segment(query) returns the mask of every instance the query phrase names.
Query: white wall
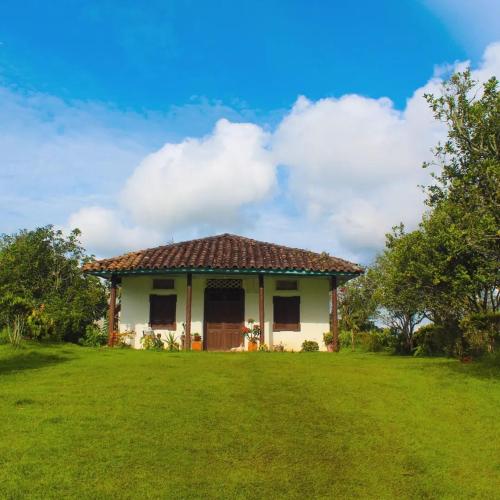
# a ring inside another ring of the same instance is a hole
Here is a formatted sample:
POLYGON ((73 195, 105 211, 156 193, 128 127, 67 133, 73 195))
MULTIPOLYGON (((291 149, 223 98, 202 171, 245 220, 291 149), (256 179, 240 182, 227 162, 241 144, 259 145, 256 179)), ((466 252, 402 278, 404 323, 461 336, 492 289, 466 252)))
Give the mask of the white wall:
MULTIPOLYGON (((269 345, 283 344, 287 350, 300 350, 303 340, 314 340, 318 342, 320 349, 324 350, 323 333, 329 330, 329 285, 327 277, 298 277, 298 291, 276 291, 276 280, 284 277, 264 276, 265 300, 265 342, 269 345), (301 332, 272 332, 273 316, 273 296, 296 296, 300 296, 301 332)), ((121 293, 120 332, 134 330, 135 336, 131 342, 134 347, 141 348, 140 339, 144 331, 148 329, 149 313, 149 294, 177 294, 176 327, 174 333, 179 339, 183 331, 182 324, 185 320, 186 275, 155 275, 154 278, 168 277, 175 279, 175 290, 161 290, 153 289, 153 276, 131 276, 122 278, 121 293)), ((191 332, 203 334, 203 320, 204 292, 207 276, 193 274, 192 321, 191 332)), ((242 278, 245 291, 245 320, 252 318, 257 322, 259 318, 258 301, 258 278, 253 276, 245 277, 223 275, 217 276, 210 275, 210 278, 242 278)), ((154 330, 164 338, 168 332, 164 330, 154 330)))

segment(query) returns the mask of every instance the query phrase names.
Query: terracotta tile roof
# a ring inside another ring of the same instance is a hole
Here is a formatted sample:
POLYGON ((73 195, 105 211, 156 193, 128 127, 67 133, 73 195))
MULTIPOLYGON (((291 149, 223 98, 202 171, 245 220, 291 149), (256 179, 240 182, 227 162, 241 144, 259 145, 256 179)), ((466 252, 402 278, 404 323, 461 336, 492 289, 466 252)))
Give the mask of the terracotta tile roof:
POLYGON ((362 268, 358 265, 339 258, 304 250, 268 243, 230 234, 221 235, 192 240, 129 253, 116 257, 95 261, 84 265, 84 271, 99 274, 108 274, 124 272, 161 270, 192 269, 199 268, 204 269, 245 270, 254 271, 258 270, 312 272, 362 274, 362 268))

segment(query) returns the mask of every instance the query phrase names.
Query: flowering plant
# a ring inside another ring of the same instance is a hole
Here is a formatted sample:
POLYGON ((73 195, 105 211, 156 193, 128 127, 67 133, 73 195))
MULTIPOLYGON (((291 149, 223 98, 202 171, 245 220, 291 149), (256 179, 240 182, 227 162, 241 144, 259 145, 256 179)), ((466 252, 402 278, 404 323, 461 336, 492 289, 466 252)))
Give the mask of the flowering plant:
POLYGON ((252 343, 256 343, 260 338, 261 332, 260 326, 256 324, 254 320, 250 318, 247 322, 249 326, 243 326, 242 329, 242 333, 247 337, 248 341, 252 343))

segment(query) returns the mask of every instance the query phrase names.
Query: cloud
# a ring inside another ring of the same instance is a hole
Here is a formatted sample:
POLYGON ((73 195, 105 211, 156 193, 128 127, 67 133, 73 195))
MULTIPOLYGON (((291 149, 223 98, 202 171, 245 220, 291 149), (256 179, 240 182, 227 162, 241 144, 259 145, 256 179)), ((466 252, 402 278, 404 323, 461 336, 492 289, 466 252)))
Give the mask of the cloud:
POLYGON ((81 239, 84 246, 96 248, 104 255, 112 255, 123 252, 125 248, 132 250, 147 246, 155 246, 163 241, 162 235, 157 231, 136 226, 131 227, 123 223, 116 211, 98 206, 90 206, 81 209, 70 216, 68 223, 68 228, 77 228, 81 230, 82 235, 81 239))
POLYGON ((201 139, 187 139, 177 144, 167 144, 157 152, 145 158, 127 181, 121 196, 121 204, 127 207, 135 222, 145 226, 169 230, 193 223, 215 225, 230 223, 240 216, 240 209, 246 205, 262 201, 271 193, 275 185, 275 166, 267 149, 268 135, 259 126, 248 123, 232 123, 224 119, 218 121, 212 133, 201 139))

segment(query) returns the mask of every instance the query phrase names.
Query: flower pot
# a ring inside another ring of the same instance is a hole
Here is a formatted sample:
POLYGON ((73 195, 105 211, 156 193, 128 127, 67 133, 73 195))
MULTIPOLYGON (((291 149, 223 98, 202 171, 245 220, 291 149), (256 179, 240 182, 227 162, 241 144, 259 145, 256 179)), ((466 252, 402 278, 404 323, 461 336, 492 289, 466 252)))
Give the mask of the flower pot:
POLYGON ((333 344, 327 344, 327 351, 330 352, 334 352, 334 348, 333 344))
POLYGON ((258 347, 258 346, 257 342, 248 341, 248 351, 251 352, 256 352, 258 347))
POLYGON ((200 340, 192 340, 191 345, 191 349, 194 351, 201 351, 202 349, 202 341, 200 340))

